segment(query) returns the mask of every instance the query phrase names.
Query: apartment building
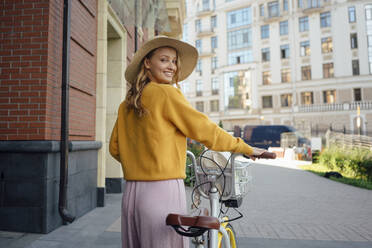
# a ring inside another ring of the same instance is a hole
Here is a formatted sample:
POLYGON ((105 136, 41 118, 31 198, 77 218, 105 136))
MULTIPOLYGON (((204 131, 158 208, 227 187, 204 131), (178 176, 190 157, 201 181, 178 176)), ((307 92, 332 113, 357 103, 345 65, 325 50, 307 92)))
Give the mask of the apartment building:
POLYGON ((338 130, 348 130, 352 132, 372 133, 372 3, 368 1, 322 0, 279 0, 275 1, 211 0, 187 0, 187 15, 184 26, 184 39, 198 48, 200 55, 196 70, 182 85, 183 91, 192 104, 200 111, 205 113, 216 122, 222 121, 226 129, 232 130, 234 125, 259 124, 281 124, 292 125, 303 130, 325 130, 331 127, 338 130))

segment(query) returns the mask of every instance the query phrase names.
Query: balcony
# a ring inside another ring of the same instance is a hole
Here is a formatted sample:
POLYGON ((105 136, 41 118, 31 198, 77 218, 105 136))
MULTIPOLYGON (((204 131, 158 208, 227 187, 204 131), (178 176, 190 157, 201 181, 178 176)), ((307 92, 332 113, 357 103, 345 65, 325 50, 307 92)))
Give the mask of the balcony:
POLYGON ((199 57, 210 57, 215 56, 215 49, 211 49, 207 51, 205 50, 199 52, 199 57))
POLYGON ((206 28, 202 28, 197 31, 197 36, 199 37, 206 36, 210 36, 214 34, 215 33, 214 28, 210 27, 204 27, 206 28))
POLYGON ((205 8, 205 9, 198 11, 197 12, 196 16, 199 17, 201 17, 213 14, 214 10, 214 9, 209 8, 205 8))
POLYGON ((339 111, 344 111, 357 110, 358 106, 359 106, 361 110, 371 110, 372 108, 372 101, 362 101, 360 102, 340 103, 326 104, 308 105, 304 105, 298 106, 298 112, 320 112, 339 111))

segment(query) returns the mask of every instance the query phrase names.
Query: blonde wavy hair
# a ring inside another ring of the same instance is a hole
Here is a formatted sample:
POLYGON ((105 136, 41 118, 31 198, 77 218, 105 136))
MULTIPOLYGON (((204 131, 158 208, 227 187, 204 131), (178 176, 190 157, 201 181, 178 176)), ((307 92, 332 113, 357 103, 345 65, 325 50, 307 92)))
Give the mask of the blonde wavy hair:
MULTIPOLYGON (((153 50, 146 55, 141 62, 139 72, 134 82, 129 82, 129 87, 126 98, 126 104, 129 111, 133 110, 138 117, 144 116, 148 112, 143 106, 141 102, 142 94, 143 90, 147 84, 151 81, 147 74, 148 70, 145 68, 144 61, 146 59, 150 59, 154 54, 156 50, 164 47, 160 47, 153 50)), ((175 50, 177 55, 177 61, 176 63, 177 69, 173 78, 172 83, 173 84, 180 88, 178 81, 180 74, 180 59, 178 59, 178 54, 177 50, 172 47, 168 47, 175 50)))

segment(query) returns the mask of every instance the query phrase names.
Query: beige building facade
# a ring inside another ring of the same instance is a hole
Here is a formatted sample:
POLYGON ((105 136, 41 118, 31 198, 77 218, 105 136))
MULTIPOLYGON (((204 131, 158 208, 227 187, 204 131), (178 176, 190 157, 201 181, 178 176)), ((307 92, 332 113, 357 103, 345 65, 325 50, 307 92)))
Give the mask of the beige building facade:
POLYGON ((136 49, 144 42, 157 34, 164 34, 172 37, 179 38, 182 36, 182 27, 185 14, 185 6, 184 1, 178 0, 144 1, 104 0, 98 0, 97 40, 96 101, 96 141, 102 142, 102 147, 98 152, 98 170, 97 181, 98 187, 104 189, 108 192, 115 193, 121 192, 123 183, 123 173, 120 164, 109 155, 109 142, 112 130, 116 120, 118 108, 120 104, 125 98, 127 90, 127 83, 124 77, 126 66, 131 60, 136 49), (137 45, 133 44, 137 41, 137 45))
POLYGON ((216 122, 222 121, 225 129, 232 130, 235 125, 243 126, 249 124, 279 124, 292 125, 304 131, 322 132, 329 128, 372 135, 372 1, 322 0, 279 0, 275 1, 211 0, 188 0, 183 39, 197 47, 200 53, 198 65, 195 71, 182 85, 184 93, 197 109, 205 113, 216 122))

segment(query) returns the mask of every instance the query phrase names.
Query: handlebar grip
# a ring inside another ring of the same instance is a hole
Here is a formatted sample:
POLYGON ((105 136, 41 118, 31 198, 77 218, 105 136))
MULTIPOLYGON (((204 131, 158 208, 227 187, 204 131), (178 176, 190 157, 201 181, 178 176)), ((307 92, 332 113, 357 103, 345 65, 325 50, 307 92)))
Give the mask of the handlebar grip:
POLYGON ((253 155, 247 156, 249 155, 244 155, 242 156, 248 159, 252 158, 250 157, 257 158, 271 159, 275 159, 276 158, 276 154, 271 152, 266 151, 264 152, 260 155, 253 155))
POLYGON ((276 157, 276 154, 274 153, 265 151, 265 152, 258 156, 256 157, 260 158, 273 159, 277 158, 276 157))

